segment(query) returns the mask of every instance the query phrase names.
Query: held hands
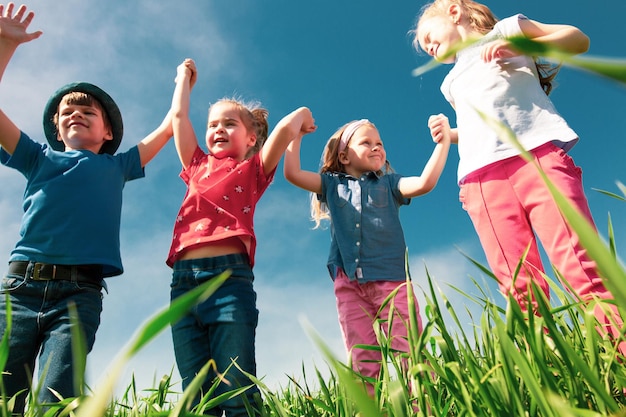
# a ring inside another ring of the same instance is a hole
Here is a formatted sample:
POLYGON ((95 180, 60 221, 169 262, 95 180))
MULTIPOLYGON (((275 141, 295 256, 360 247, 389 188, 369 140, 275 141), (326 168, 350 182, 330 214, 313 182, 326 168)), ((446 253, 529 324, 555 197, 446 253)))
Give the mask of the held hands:
POLYGON ((176 83, 181 82, 188 79, 190 90, 195 85, 197 78, 197 71, 195 63, 192 59, 186 58, 177 68, 177 75, 175 81, 176 83))
POLYGON ((312 133, 317 129, 312 113, 307 107, 302 107, 296 110, 300 115, 302 122, 300 130, 300 135, 303 136, 307 134, 312 133))
POLYGON ((432 138, 435 143, 449 144, 451 140, 451 130, 448 119, 445 115, 441 114, 431 115, 428 120, 428 125, 432 138))
POLYGON ((39 37, 43 33, 40 31, 27 33, 26 30, 34 18, 34 12, 30 11, 26 14, 27 9, 25 5, 21 5, 13 16, 14 8, 14 3, 8 3, 6 6, 0 3, 0 40, 4 42, 8 42, 12 43, 16 46, 22 43, 26 43, 39 37))

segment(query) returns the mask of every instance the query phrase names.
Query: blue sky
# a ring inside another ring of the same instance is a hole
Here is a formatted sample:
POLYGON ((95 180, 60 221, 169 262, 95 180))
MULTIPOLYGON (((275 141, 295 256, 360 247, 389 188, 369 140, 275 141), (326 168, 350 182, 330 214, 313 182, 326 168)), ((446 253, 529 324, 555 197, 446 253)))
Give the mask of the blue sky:
MULTIPOLYGON (((370 0, 346 2, 323 0, 314 2, 233 0, 137 1, 32 0, 26 4, 37 13, 30 29, 44 31, 41 38, 18 49, 0 85, 0 102, 3 110, 30 136, 43 142, 42 111, 48 96, 65 82, 88 81, 103 87, 116 100, 124 116, 125 130, 122 151, 135 144, 158 124, 170 105, 176 66, 187 57, 195 59, 200 74, 192 96, 192 117, 198 136, 203 139, 209 103, 228 95, 261 102, 269 111, 270 126, 298 106, 310 107, 318 125, 317 132, 304 138, 302 166, 316 171, 326 139, 344 122, 367 117, 378 126, 393 168, 401 174, 419 175, 433 148, 426 124, 429 114, 443 112, 454 122, 454 113, 438 90, 447 65, 415 78, 410 71, 428 59, 412 49, 408 33, 424 1, 397 0, 386 3, 370 0)), ((345 358, 331 285, 325 266, 329 242, 329 230, 312 230, 308 208, 308 194, 284 181, 281 162, 275 181, 257 207, 256 230, 259 245, 255 270, 260 320, 257 336, 258 373, 271 388, 287 385, 287 375, 299 378, 304 368, 328 369, 300 323, 307 320, 339 358, 345 358)), ((101 325, 88 367, 90 385, 97 386, 112 359, 147 318, 168 304, 171 271, 165 264, 173 223, 185 189, 172 142, 146 167, 146 178, 129 183, 125 190, 121 238, 125 275, 109 279, 101 325)), ((570 153, 583 169, 586 190, 600 233, 605 237, 610 213, 621 259, 625 256, 622 241, 626 233, 626 204, 598 193, 595 189, 617 192, 616 181, 625 182, 626 89, 619 84, 567 67, 561 71, 552 100, 582 139, 570 153)), ((484 257, 471 223, 459 203, 455 175, 458 157, 453 148, 438 187, 401 210, 414 282, 418 291, 425 282, 425 267, 468 325, 472 322, 463 312, 474 309, 449 286, 477 295, 472 278, 488 287, 497 302, 502 302, 493 285, 463 257, 462 252, 483 263, 484 257)), ((575 24, 592 38, 588 55, 625 57, 623 17, 626 7, 621 0, 591 2, 579 0, 525 1, 500 0, 487 3, 500 19, 519 12, 538 21, 575 24)), ((0 230, 0 262, 5 263, 17 238, 25 179, 10 169, 0 168, 0 230)), ((120 385, 126 388, 134 372, 139 389, 154 387, 153 380, 171 372, 178 381, 169 332, 165 332, 131 362, 120 385)))

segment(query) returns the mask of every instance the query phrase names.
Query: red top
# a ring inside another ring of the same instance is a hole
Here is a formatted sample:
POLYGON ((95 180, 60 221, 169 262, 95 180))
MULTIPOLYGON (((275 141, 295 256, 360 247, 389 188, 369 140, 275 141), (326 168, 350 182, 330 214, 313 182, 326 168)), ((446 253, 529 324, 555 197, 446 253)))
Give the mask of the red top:
POLYGON ((166 263, 171 267, 177 261, 183 250, 190 249, 209 242, 214 242, 237 236, 246 236, 250 239, 243 239, 244 245, 248 240, 247 248, 251 266, 253 266, 256 243, 253 225, 253 218, 256 205, 262 195, 274 178, 275 168, 267 177, 264 173, 261 159, 258 153, 246 160, 238 162, 232 158, 217 159, 198 147, 195 152, 190 165, 181 172, 180 176, 186 184, 188 188, 175 222, 172 243, 166 263))

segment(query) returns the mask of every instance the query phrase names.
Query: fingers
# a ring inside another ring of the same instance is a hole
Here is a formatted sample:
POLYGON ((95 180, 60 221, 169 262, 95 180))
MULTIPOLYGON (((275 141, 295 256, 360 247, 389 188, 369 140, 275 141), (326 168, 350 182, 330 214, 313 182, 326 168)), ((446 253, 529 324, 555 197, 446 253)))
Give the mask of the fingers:
POLYGON ((4 5, 0 4, 0 15, 4 17, 12 19, 18 21, 22 21, 26 25, 30 24, 34 16, 34 12, 30 11, 24 19, 24 15, 26 14, 27 8, 25 5, 22 5, 18 8, 16 13, 14 15, 15 3, 9 2, 5 9, 4 5))
POLYGON ((436 115, 431 115, 428 120, 428 125, 432 138, 435 143, 438 143, 447 136, 449 136, 449 130, 450 130, 448 118, 442 114, 438 114, 436 115))
POLYGON ((14 14, 15 7, 14 3, 8 3, 5 8, 4 4, 0 4, 0 17, 8 18, 25 26, 29 26, 33 19, 36 14, 32 11, 27 12, 27 8, 25 5, 21 5, 14 14))
MULTIPOLYGON (((14 19, 17 20, 22 20, 25 13, 26 13, 26 9, 27 10, 25 5, 21 5, 18 9, 14 16, 14 19)), ((11 5, 12 6, 13 6, 12 2, 11 5)), ((13 9, 11 6, 11 10, 13 9)))
POLYGON ((432 128, 448 122, 448 118, 443 114, 439 114, 435 115, 431 115, 428 120, 428 127, 432 129, 432 128))

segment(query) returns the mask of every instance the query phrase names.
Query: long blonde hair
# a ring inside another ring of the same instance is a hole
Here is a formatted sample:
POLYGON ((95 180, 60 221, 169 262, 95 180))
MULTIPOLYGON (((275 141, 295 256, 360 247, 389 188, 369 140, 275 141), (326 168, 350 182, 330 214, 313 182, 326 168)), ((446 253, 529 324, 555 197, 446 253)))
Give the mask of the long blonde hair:
MULTIPOLYGON (((423 20, 436 16, 442 15, 446 15, 448 10, 451 5, 457 5, 468 18, 469 24, 473 30, 484 35, 491 31, 498 21, 497 17, 493 13, 487 6, 472 0, 434 0, 433 2, 423 6, 417 20, 413 34, 417 35, 417 28, 423 20)), ((553 81, 562 65, 542 62, 538 58, 534 57, 535 64, 539 79, 539 82, 546 95, 549 95, 553 88, 553 81)), ((413 45, 416 50, 421 50, 416 35, 413 40, 413 45)))
POLYGON ((260 151, 268 137, 269 125, 267 119, 269 114, 268 110, 261 107, 260 103, 256 102, 246 102, 240 99, 234 98, 223 98, 210 105, 208 112, 210 116, 211 109, 216 105, 225 103, 231 105, 237 109, 245 126, 249 132, 254 132, 256 136, 256 141, 254 146, 250 148, 245 157, 249 158, 260 151))
MULTIPOLYGON (((340 162, 339 153, 339 146, 341 137, 345 129, 357 120, 355 120, 345 124, 334 133, 326 143, 322 156, 319 173, 321 174, 328 173, 346 173, 345 166, 340 162)), ((315 223, 315 228, 320 227, 322 220, 330 220, 330 214, 327 205, 319 200, 316 194, 312 192, 311 197, 311 215, 312 219, 315 223)), ((384 167, 375 174, 379 175, 383 175, 392 171, 389 161, 385 161, 384 167)), ((368 121, 367 124, 376 129, 376 127, 373 123, 368 121)), ((346 143, 346 149, 349 145, 352 137, 350 137, 346 143)))

